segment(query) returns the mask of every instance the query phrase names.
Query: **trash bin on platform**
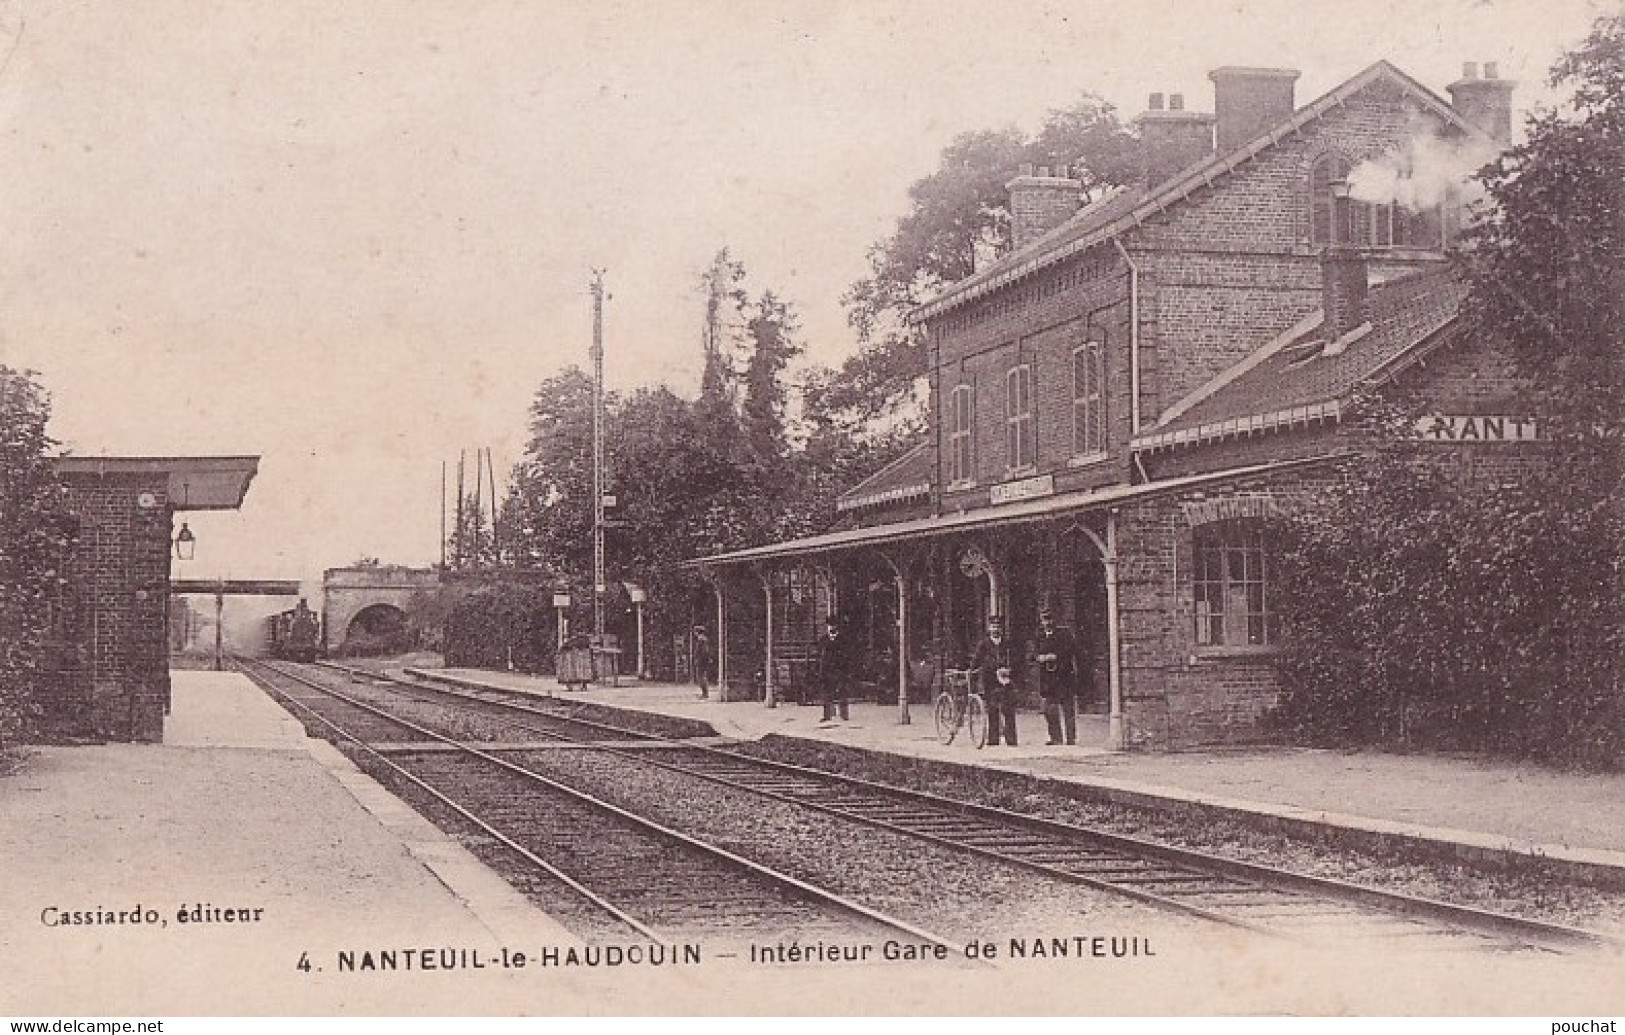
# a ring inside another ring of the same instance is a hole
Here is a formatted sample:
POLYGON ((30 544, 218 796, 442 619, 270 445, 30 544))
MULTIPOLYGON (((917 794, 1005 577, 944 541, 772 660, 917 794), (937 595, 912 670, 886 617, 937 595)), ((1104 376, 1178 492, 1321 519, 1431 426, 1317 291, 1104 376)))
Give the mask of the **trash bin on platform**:
POLYGON ((566 689, 582 691, 586 689, 586 685, 594 680, 594 650, 588 646, 566 647, 557 652, 557 679, 566 689))
POLYGON ((618 686, 619 667, 621 651, 618 647, 595 647, 591 649, 593 677, 596 682, 608 682, 613 686, 618 686))

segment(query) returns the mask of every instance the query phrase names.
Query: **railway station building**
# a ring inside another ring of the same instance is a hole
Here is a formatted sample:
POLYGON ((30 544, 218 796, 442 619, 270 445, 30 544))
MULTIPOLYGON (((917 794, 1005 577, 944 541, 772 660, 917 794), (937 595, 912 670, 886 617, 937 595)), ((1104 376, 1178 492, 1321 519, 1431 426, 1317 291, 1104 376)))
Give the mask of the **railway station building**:
POLYGON ((50 602, 44 701, 46 726, 54 735, 131 742, 161 742, 170 689, 168 662, 172 558, 188 512, 239 509, 258 467, 258 457, 68 457, 55 460, 57 475, 67 491, 67 507, 77 527, 65 581, 50 602))
POLYGON ((989 615, 1002 615, 1017 645, 1032 637, 1041 607, 1072 628, 1089 662, 1102 733, 1113 747, 1153 751, 1250 739, 1279 694, 1270 658, 1279 633, 1271 595, 1270 521, 1330 476, 1330 463, 1358 442, 1344 420, 1356 392, 1401 382, 1429 404, 1428 439, 1454 465, 1516 466, 1536 448, 1536 416, 1516 411, 1511 371, 1494 343, 1470 339, 1456 317, 1466 292, 1450 256, 1464 217, 1459 182, 1510 142, 1512 83, 1470 64, 1443 97, 1384 60, 1301 106, 1292 69, 1226 67, 1212 71, 1213 113, 1187 110, 1181 97, 1153 94, 1137 125, 1143 148, 1141 178, 1086 205, 1066 169, 1012 169, 1013 249, 914 312, 929 355, 929 433, 921 445, 840 497, 838 526, 827 533, 697 560, 714 590, 720 679, 730 697, 779 701, 803 691, 817 629, 834 612, 865 646, 878 699, 928 701, 946 668, 965 665, 989 615))

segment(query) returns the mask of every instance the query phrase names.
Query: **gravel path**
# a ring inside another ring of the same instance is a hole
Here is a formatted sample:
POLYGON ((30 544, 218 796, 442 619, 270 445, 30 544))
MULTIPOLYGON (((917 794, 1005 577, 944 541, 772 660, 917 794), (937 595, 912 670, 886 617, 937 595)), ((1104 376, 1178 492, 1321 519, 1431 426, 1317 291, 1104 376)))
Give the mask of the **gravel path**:
POLYGON ((769 866, 859 900, 872 907, 955 937, 997 937, 1014 929, 1056 935, 1078 930, 1082 922, 1128 930, 1147 924, 1192 923, 1093 889, 1073 887, 908 838, 653 767, 640 767, 591 752, 555 751, 518 753, 510 759, 535 771, 584 787, 599 796, 769 866))
POLYGON ((1108 831, 1315 875, 1625 936, 1625 894, 1576 885, 1533 863, 1517 870, 1485 869, 1402 854, 1380 854, 1256 829, 1202 813, 1182 814, 1077 800, 1063 784, 1004 773, 981 771, 788 739, 771 737, 735 748, 742 754, 800 764, 1068 823, 1099 827, 1108 831))

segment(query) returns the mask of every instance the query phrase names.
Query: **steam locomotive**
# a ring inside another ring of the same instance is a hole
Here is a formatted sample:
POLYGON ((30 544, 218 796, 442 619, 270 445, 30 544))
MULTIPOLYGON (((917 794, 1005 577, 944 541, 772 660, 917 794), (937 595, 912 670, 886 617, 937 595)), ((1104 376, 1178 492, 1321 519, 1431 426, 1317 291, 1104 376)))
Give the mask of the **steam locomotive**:
POLYGON ((278 658, 307 663, 315 660, 320 642, 320 620, 302 598, 296 607, 270 616, 267 620, 267 642, 271 654, 278 658))

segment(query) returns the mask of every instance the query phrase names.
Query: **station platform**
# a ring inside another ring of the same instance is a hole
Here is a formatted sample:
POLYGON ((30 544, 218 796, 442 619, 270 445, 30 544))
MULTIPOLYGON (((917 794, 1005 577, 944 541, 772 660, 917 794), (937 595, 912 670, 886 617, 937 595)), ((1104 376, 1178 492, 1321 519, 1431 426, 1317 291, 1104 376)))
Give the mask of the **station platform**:
MULTIPOLYGON (((0 986, 0 1016, 214 1013, 269 1015, 352 1012, 393 1015, 407 1003, 440 1012, 470 1013, 459 984, 425 971, 343 974, 338 954, 372 952, 424 949, 478 950, 485 964, 506 945, 574 945, 576 939, 450 838, 364 774, 325 741, 309 739, 296 721, 241 674, 176 670, 164 744, 32 748, 5 756, 12 770, 0 783, 0 955, 7 969, 0 986)), ((520 1004, 535 1002, 513 975, 488 994, 520 1004)))
POLYGON ((911 704, 908 725, 901 724, 897 703, 853 702, 848 723, 823 723, 821 706, 786 703, 770 709, 759 702, 701 700, 693 687, 622 679, 619 685, 592 684, 584 691, 567 691, 549 677, 466 669, 425 669, 422 675, 703 720, 725 737, 753 740, 772 734, 1031 775, 1075 784, 1101 799, 1146 806, 1209 809, 1237 820, 1381 849, 1402 842, 1432 854, 1495 864, 1533 860, 1572 871, 1580 880, 1625 889, 1625 774, 1568 773, 1538 766, 1471 758, 1271 747, 1152 754, 1108 751, 1105 716, 1079 715, 1077 746, 1048 746, 1044 718, 1035 711, 1018 712, 1018 746, 989 746, 978 750, 961 741, 945 746, 936 739, 930 705, 911 704))

